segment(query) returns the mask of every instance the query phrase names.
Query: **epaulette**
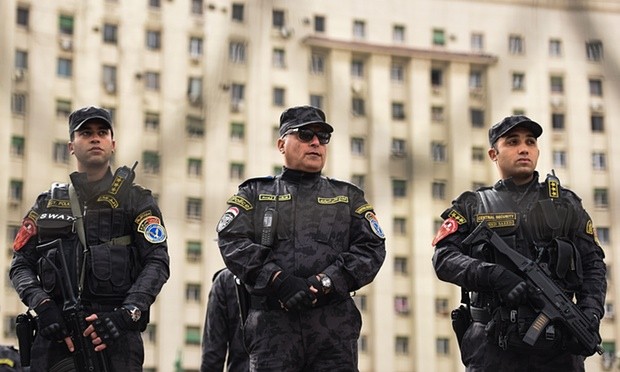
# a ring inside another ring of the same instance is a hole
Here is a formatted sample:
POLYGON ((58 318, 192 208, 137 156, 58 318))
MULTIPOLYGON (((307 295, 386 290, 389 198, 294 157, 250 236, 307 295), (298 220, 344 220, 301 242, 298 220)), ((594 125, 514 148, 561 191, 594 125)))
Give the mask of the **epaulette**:
POLYGON ((269 181, 273 181, 277 178, 274 176, 263 176, 261 177, 255 177, 247 179, 242 183, 238 186, 241 187, 242 187, 250 183, 258 181, 264 181, 262 182, 269 181))
POLYGON ((218 275, 224 271, 225 269, 226 271, 226 267, 225 267, 223 268, 222 268, 215 272, 212 277, 212 282, 214 282, 218 275))
POLYGON ((348 181, 346 181, 334 178, 326 177, 324 178, 328 180, 329 181, 338 184, 340 184, 350 186, 354 188, 363 192, 363 190, 358 186, 348 181))

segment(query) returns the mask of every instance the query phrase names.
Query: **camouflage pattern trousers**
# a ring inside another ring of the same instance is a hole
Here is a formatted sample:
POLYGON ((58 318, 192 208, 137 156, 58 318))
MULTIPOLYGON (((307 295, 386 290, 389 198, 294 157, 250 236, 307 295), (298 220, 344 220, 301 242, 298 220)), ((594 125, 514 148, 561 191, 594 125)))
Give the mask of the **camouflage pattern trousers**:
POLYGON ((357 345, 361 327, 361 315, 352 299, 348 298, 340 302, 299 312, 287 311, 281 309, 269 310, 251 309, 244 327, 244 341, 250 356, 250 372, 272 371, 287 372, 358 371, 357 362, 358 362, 357 345))

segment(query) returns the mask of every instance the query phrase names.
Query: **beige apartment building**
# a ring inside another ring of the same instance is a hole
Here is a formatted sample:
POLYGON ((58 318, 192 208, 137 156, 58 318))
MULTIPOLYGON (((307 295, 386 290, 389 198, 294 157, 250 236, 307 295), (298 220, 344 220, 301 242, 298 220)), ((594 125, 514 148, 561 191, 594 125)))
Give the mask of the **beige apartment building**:
MULTIPOLYGON (((12 256, 11 243, 24 215, 37 196, 54 181, 66 182, 75 165, 65 146, 68 139, 67 115, 75 108, 94 103, 112 110, 117 148, 114 166, 131 165, 138 160, 137 182, 155 191, 169 232, 171 276, 151 311, 152 322, 145 334, 145 371, 199 370, 201 333, 212 274, 223 265, 217 246, 215 227, 229 198, 243 179, 277 173, 282 163, 275 146, 279 114, 289 105, 312 104, 323 108, 335 129, 325 175, 359 184, 374 205, 386 235, 387 259, 374 283, 354 294, 365 321, 358 347, 361 372, 462 371, 448 313, 459 304, 459 288, 437 280, 431 264, 433 238, 443 210, 463 191, 496 182, 497 174, 486 155, 488 126, 513 113, 524 113, 543 125, 539 170, 543 176, 553 168, 563 184, 577 192, 593 218, 606 255, 609 277, 606 313, 601 330, 607 355, 588 358, 588 372, 618 368, 616 345, 620 330, 614 314, 618 268, 614 261, 620 245, 620 230, 612 225, 619 218, 620 148, 612 139, 620 137, 620 47, 620 1, 496 0, 295 0, 1 0, 0 39, 0 240, 5 246, 0 265, 6 273, 12 256)), ((5 275, 0 277, 0 344, 15 344, 14 317, 24 309, 5 275)))

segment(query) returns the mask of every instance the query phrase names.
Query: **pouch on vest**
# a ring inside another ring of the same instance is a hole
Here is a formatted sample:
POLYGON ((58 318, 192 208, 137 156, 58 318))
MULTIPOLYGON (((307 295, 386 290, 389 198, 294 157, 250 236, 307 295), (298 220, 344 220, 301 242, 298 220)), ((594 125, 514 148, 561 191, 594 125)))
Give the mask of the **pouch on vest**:
POLYGON ((549 254, 549 268, 553 277, 559 281, 562 287, 566 290, 574 291, 580 287, 583 282, 583 271, 580 254, 572 242, 566 238, 557 238, 553 240, 548 248, 549 254))
POLYGON ((115 245, 110 242, 90 246, 89 255, 87 259, 87 266, 93 274, 86 276, 89 290, 95 295, 108 296, 126 295, 132 284, 132 274, 131 270, 133 258, 131 254, 132 250, 130 246, 122 245, 115 245))

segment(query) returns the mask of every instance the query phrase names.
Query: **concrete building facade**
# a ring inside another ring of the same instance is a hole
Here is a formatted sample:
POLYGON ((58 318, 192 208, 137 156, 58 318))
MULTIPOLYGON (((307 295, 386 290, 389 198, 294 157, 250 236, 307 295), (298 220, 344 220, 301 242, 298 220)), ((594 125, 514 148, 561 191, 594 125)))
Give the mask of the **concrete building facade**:
MULTIPOLYGON (((615 34, 620 31, 620 2, 608 0, 575 1, 485 0, 288 1, 284 0, 2 0, 0 8, 0 124, 0 239, 7 249, 0 257, 0 267, 9 270, 12 240, 29 206, 53 181, 66 182, 76 164, 66 151, 68 114, 79 106, 97 104, 113 112, 117 145, 114 167, 139 162, 136 181, 156 193, 169 235, 171 276, 151 311, 152 324, 145 333, 146 371, 199 370, 200 342, 210 278, 223 264, 217 247, 215 227, 230 195, 245 178, 276 174, 282 165, 275 144, 279 114, 288 106, 311 103, 324 109, 334 129, 325 175, 359 184, 375 208, 387 237, 387 259, 374 283, 354 294, 365 321, 359 341, 361 372, 463 371, 450 322, 450 310, 459 305, 459 288, 437 280, 431 264, 433 238, 442 212, 460 192, 496 182, 498 176, 487 156, 487 127, 512 113, 523 113, 543 125, 539 170, 543 176, 553 168, 563 184, 577 192, 594 220, 610 272, 605 316, 601 329, 607 354, 587 359, 589 372, 616 368, 616 340, 620 330, 614 315, 617 270, 615 262, 620 230, 612 226, 619 212, 620 148, 612 143, 620 134, 616 124, 620 115, 620 53, 615 34)), ((0 344, 16 344, 13 319, 23 308, 5 274, 0 279, 0 344)))

